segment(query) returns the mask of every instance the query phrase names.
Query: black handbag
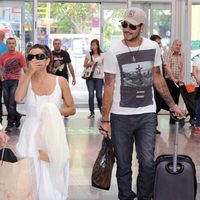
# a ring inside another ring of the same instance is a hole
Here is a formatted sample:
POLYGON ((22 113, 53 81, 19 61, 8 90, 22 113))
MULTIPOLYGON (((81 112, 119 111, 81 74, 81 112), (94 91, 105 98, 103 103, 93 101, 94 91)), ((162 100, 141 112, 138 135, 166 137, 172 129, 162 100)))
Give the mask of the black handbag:
POLYGON ((91 178, 92 186, 100 189, 109 190, 111 182, 112 171, 114 162, 115 162, 115 157, 113 147, 110 139, 106 138, 103 138, 102 145, 97 158, 94 164, 92 171, 92 176, 91 178))
POLYGON ((16 156, 11 149, 7 148, 2 148, 0 151, 0 155, 1 161, 12 162, 12 163, 17 162, 17 157, 16 156))

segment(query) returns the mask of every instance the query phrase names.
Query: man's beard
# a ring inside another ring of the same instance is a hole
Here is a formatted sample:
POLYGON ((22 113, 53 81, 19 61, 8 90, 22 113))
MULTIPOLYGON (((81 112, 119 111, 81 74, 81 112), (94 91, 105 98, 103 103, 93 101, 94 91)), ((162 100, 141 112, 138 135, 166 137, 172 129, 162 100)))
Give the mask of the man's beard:
POLYGON ((129 38, 125 37, 124 39, 131 42, 137 41, 140 36, 139 32, 138 35, 134 36, 136 37, 129 38))
POLYGON ((136 37, 133 37, 129 39, 125 39, 128 41, 133 42, 138 40, 139 36, 138 34, 136 37))

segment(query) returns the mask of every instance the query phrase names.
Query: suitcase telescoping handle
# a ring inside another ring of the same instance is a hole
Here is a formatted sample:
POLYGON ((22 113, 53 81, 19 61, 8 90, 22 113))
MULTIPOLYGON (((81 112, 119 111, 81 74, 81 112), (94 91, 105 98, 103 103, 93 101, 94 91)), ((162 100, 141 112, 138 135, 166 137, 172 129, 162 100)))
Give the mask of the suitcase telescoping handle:
POLYGON ((174 145, 173 160, 173 172, 176 173, 177 171, 177 164, 178 150, 178 133, 179 123, 179 119, 176 119, 175 126, 175 134, 174 145))
POLYGON ((183 169, 183 167, 181 163, 178 163, 178 139, 179 125, 179 121, 183 119, 184 118, 180 118, 176 117, 175 120, 176 120, 175 123, 175 136, 174 140, 173 159, 173 164, 172 169, 173 173, 181 173, 183 169))

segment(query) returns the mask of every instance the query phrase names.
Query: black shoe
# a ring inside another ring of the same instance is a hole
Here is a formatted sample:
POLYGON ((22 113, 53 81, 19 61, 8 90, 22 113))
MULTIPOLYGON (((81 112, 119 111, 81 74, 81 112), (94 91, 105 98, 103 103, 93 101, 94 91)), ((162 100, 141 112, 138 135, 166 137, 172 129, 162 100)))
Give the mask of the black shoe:
POLYGON ((138 200, 151 200, 151 198, 144 198, 140 197, 142 198, 138 198, 138 200))
POLYGON ((6 132, 12 132, 14 126, 12 125, 7 125, 7 127, 5 129, 6 132))
POLYGON ((161 132, 160 131, 156 129, 156 134, 161 134, 161 132))
POLYGON ((93 119, 95 116, 94 112, 93 114, 92 112, 88 117, 88 119, 93 119))
POLYGON ((23 115, 19 115, 17 119, 15 121, 15 127, 18 128, 19 127, 21 123, 20 120, 22 116, 23 115))

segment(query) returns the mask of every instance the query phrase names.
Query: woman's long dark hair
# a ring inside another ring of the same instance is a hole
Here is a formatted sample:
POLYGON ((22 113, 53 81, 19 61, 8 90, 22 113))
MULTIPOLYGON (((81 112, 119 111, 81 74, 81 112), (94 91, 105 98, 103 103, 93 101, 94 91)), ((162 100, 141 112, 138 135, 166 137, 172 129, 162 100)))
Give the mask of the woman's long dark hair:
MULTIPOLYGON (((93 39, 90 44, 90 48, 94 42, 95 43, 96 43, 98 48, 97 49, 98 55, 99 55, 103 52, 100 48, 99 40, 97 39, 93 39)), ((93 53, 92 47, 90 53, 92 56, 94 52, 93 53)))
POLYGON ((47 66, 47 72, 48 70, 48 73, 51 68, 53 62, 53 58, 52 53, 48 46, 44 44, 34 44, 30 49, 29 53, 32 49, 36 49, 37 48, 43 50, 44 53, 50 60, 49 64, 47 66))

